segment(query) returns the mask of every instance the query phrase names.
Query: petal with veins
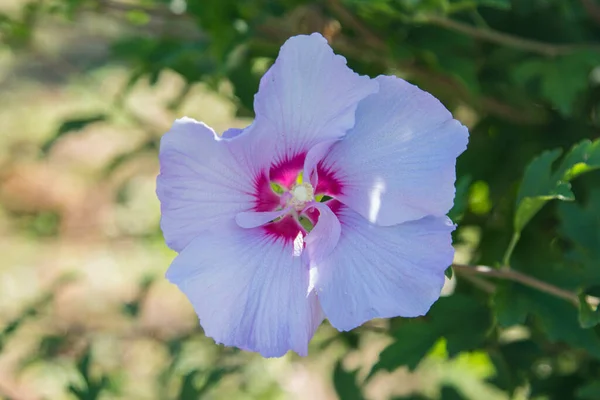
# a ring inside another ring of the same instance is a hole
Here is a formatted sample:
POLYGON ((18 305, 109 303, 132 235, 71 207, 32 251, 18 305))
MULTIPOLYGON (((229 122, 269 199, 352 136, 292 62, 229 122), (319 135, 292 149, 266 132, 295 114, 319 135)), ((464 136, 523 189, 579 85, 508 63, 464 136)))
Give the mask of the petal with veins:
POLYGON ((309 36, 301 35, 290 38, 281 48, 278 58, 261 80, 259 90, 256 96, 254 105, 256 117, 252 133, 257 135, 257 139, 266 142, 274 142, 276 146, 274 157, 275 162, 306 152, 319 141, 341 138, 354 125, 356 108, 359 102, 367 96, 377 91, 378 83, 366 76, 360 76, 347 67, 345 58, 335 54, 322 36, 316 33, 309 36))
POLYGON ((340 330, 350 330, 373 318, 412 317, 424 315, 439 297, 445 280, 444 270, 452 263, 454 253, 451 236, 454 226, 447 217, 427 217, 420 220, 387 227, 372 224, 347 207, 342 206, 337 212, 342 228, 339 243, 329 255, 310 267, 317 269, 318 275, 315 284, 321 305, 326 316, 334 327, 340 330))
POLYGON ((264 357, 279 357, 292 350, 301 355, 307 355, 309 341, 323 319, 322 311, 314 292, 308 292, 309 271, 304 258, 299 253, 300 244, 294 245, 288 241, 276 240, 257 229, 244 229, 233 224, 213 232, 202 234, 192 241, 174 261, 167 273, 167 278, 184 292, 194 307, 205 333, 219 343, 261 353, 264 357))
POLYGON ((386 226, 419 219, 427 215, 444 216, 453 205, 456 158, 465 150, 468 139, 468 129, 460 124, 440 102, 429 94, 399 78, 393 77, 378 77, 380 91, 361 102, 356 113, 356 125, 342 140, 334 145, 322 164, 324 169, 332 171, 344 188, 337 198, 373 223, 386 226))

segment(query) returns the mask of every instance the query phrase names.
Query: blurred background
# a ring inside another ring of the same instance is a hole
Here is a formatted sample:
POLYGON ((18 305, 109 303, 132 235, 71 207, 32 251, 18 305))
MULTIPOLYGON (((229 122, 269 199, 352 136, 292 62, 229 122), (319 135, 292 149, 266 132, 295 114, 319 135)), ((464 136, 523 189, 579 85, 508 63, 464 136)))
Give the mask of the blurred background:
MULTIPOLYGON (((450 216, 460 225, 455 234, 458 264, 499 266, 506 247, 514 248, 511 267, 572 292, 600 295, 600 174, 592 171, 573 181, 576 202, 544 207, 523 231, 516 247, 510 245, 516 196, 527 164, 545 149, 568 148, 583 140, 598 138, 600 102, 600 2, 594 0, 85 0, 0 0, 0 399, 24 400, 103 399, 346 399, 600 400, 600 340, 594 323, 585 323, 573 304, 508 281, 449 269, 446 296, 428 317, 415 320, 374 321, 349 333, 339 333, 324 322, 311 343, 307 359, 291 354, 276 360, 216 345, 203 335, 193 310, 181 293, 162 277, 175 254, 165 247, 159 227, 159 203, 154 193, 159 139, 177 117, 188 116, 205 122, 219 132, 249 124, 253 117, 252 102, 260 78, 276 57, 280 45, 292 34, 321 32, 356 72, 369 75, 396 74, 435 94, 471 131, 469 148, 459 161, 456 205, 450 216)), ((532 167, 530 187, 549 184, 532 167)))

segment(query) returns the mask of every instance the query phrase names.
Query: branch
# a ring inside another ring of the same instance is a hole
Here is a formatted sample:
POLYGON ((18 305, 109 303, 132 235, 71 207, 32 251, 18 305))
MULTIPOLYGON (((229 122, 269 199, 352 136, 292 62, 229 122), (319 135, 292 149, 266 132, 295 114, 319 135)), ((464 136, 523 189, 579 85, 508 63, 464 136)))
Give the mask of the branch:
MULTIPOLYGON (((464 84, 448 75, 441 74, 410 62, 397 63, 392 60, 382 51, 368 52, 358 45, 340 35, 339 34, 331 44, 334 49, 347 56, 379 63, 389 70, 401 70, 408 79, 414 79, 436 88, 469 105, 479 112, 485 113, 499 117, 515 123, 536 125, 543 123, 547 120, 547 113, 542 109, 530 108, 526 110, 487 96, 474 96, 464 84)), ((439 90, 436 94, 440 94, 439 90)))
POLYGON ((327 0, 327 5, 331 10, 339 19, 341 23, 349 26, 358 33, 367 44, 375 49, 386 49, 386 44, 375 34, 357 18, 342 4, 340 0, 327 0))
POLYGON ((493 294, 496 290, 496 286, 485 279, 480 277, 475 274, 468 273, 462 274, 461 271, 455 269, 454 271, 457 275, 461 275, 464 279, 469 281, 472 284, 485 292, 489 294, 493 294))
POLYGON ((427 15, 422 21, 471 36, 475 38, 523 50, 551 57, 568 54, 582 50, 587 50, 600 51, 600 46, 593 45, 565 44, 552 44, 524 38, 490 29, 477 27, 436 15, 427 15))
MULTIPOLYGON (((388 68, 393 69, 398 69, 406 73, 411 77, 427 82, 433 83, 458 97, 463 101, 490 114, 521 124, 538 124, 544 122, 547 117, 540 112, 530 113, 524 113, 522 109, 489 97, 482 97, 475 99, 466 87, 460 82, 447 76, 436 74, 419 67, 409 64, 396 65, 390 64, 390 60, 384 53, 388 48, 387 44, 338 0, 326 0, 329 9, 340 21, 342 25, 348 26, 357 33, 367 47, 376 51, 372 57, 376 61, 380 62, 388 68)), ((333 47, 348 55, 355 54, 359 59, 366 56, 359 45, 353 41, 348 41, 343 37, 339 36, 331 42, 333 47)))
MULTIPOLYGON (((579 299, 576 293, 566 290, 524 274, 518 271, 508 268, 500 269, 496 269, 486 266, 472 266, 457 264, 453 264, 452 267, 455 272, 465 277, 482 276, 507 280, 519 283, 567 301, 579 308, 579 299)), ((596 307, 600 304, 600 299, 592 296, 587 296, 586 299, 589 305, 596 307)))

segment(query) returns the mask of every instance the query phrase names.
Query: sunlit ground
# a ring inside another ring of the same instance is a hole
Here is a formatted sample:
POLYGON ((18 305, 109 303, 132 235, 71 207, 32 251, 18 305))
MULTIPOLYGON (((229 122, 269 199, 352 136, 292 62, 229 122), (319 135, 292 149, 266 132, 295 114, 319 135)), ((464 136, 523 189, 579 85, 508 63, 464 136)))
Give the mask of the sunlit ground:
MULTIPOLYGON (((153 142, 168 129, 174 118, 186 115, 206 122, 220 132, 231 126, 243 127, 249 122, 234 118, 235 104, 197 85, 179 106, 169 110, 185 82, 174 74, 163 74, 154 87, 143 79, 120 101, 130 70, 107 59, 109 40, 123 32, 115 20, 88 17, 75 25, 59 20, 38 30, 33 48, 18 55, 0 47, 0 329, 4 329, 12 320, 20 323, 0 341, 0 397, 19 399, 74 399, 68 387, 81 385, 82 377, 76 365, 90 344, 92 377, 108 376, 110 384, 102 399, 176 399, 185 376, 213 381, 204 398, 227 399, 336 399, 330 379, 334 362, 346 353, 344 363, 350 370, 362 366, 358 376, 365 377, 387 339, 377 331, 365 333, 358 350, 351 350, 341 341, 326 346, 335 332, 327 325, 322 326, 311 344, 310 357, 304 359, 290 355, 280 359, 265 360, 259 356, 217 347, 198 330, 196 317, 182 294, 162 277, 174 254, 165 247, 158 229, 159 205, 154 192, 158 165, 153 142), (100 120, 50 142, 65 120, 93 118, 100 120), (218 379, 205 372, 216 367, 235 372, 218 379)), ((385 399, 418 391, 435 398, 444 384, 454 386, 468 399, 506 399, 483 380, 495 374, 490 362, 484 354, 468 354, 447 362, 442 342, 413 375, 404 370, 376 375, 367 387, 368 399, 385 399)), ((0 8, 20 3, 3 1, 0 8)))

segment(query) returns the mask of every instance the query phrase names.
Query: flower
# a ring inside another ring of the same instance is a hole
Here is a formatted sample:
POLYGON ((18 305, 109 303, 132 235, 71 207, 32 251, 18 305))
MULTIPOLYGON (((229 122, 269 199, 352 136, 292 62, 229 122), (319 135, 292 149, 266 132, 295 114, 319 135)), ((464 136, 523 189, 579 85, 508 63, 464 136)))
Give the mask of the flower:
POLYGON ((446 269, 454 259, 450 235, 455 225, 445 216, 453 204, 456 157, 465 150, 469 133, 435 97, 394 76, 380 76, 374 79, 354 73, 341 56, 335 54, 321 35, 291 37, 282 47, 276 61, 263 77, 255 101, 256 120, 246 129, 230 129, 220 137, 206 125, 188 118, 177 120, 161 141, 157 194, 161 202, 161 227, 168 246, 179 253, 165 276, 188 296, 206 333, 218 343, 261 353, 265 357, 278 357, 291 350, 306 356, 310 340, 325 316, 337 330, 350 330, 375 317, 422 316, 439 297, 446 269))

